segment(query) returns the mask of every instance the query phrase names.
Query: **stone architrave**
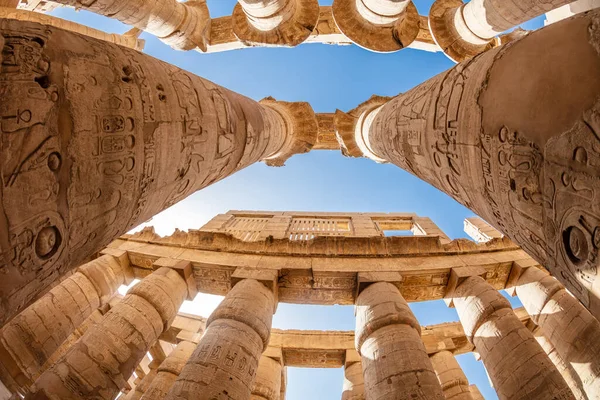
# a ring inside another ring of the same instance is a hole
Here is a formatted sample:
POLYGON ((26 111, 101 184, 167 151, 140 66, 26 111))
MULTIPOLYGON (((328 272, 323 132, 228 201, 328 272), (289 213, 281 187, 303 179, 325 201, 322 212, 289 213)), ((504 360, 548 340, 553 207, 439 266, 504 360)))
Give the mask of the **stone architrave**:
POLYGON ((232 15, 233 32, 240 41, 246 45, 296 46, 307 40, 315 28, 319 18, 320 10, 318 0, 238 0, 232 15))
POLYGON ((23 21, 29 21, 52 26, 88 36, 141 51, 144 47, 146 41, 137 38, 142 31, 138 29, 134 29, 124 34, 112 34, 70 21, 48 15, 38 12, 33 12, 19 9, 3 8, 0 2, 0 18, 15 19, 23 21))
POLYGON ((264 355, 260 358, 255 380, 252 389, 251 396, 251 400, 280 400, 282 379, 282 363, 280 361, 264 355))
POLYGON ((565 381, 531 333, 514 313, 509 302, 495 289, 479 276, 472 276, 461 282, 452 293, 452 298, 468 340, 475 346, 484 364, 495 389, 500 399, 521 400, 530 399, 543 400, 566 399, 575 399, 565 381))
POLYGON ((342 400, 365 400, 365 395, 363 371, 361 362, 353 362, 345 364, 344 373, 344 382, 343 387, 342 400))
POLYGON ((101 323, 89 329, 79 341, 68 351, 66 355, 39 377, 32 388, 32 394, 25 397, 29 400, 45 399, 58 400, 85 400, 90 398, 112 400, 127 383, 128 379, 153 344, 174 319, 179 308, 188 294, 187 286, 184 278, 175 270, 164 267, 157 270, 129 290, 128 294, 107 313, 101 323))
POLYGON ((453 354, 449 351, 443 350, 429 357, 442 388, 446 400, 474 400, 470 390, 468 380, 453 354))
POLYGON ((173 0, 150 1, 146 0, 99 0, 90 2, 79 0, 53 0, 53 2, 78 9, 92 12, 115 19, 123 23, 143 30, 157 37, 162 41, 177 50, 189 50, 198 49, 206 52, 209 40, 211 21, 208 8, 205 0, 180 2, 173 0))
POLYGON ((600 322, 553 277, 538 268, 530 267, 523 272, 516 284, 516 293, 532 319, 537 325, 562 359, 571 366, 580 378, 584 391, 590 399, 600 398, 600 322))
POLYGON ((571 390, 576 400, 589 400, 585 393, 581 380, 571 365, 565 362, 557 351, 553 344, 545 337, 541 329, 537 328, 533 332, 536 339, 549 357, 552 362, 563 377, 571 390))
POLYGON ((206 330, 196 349, 181 372, 166 399, 171 400, 208 400, 216 398, 225 391, 230 398, 238 400, 249 400, 256 377, 259 361, 264 350, 268 345, 275 302, 273 292, 260 282, 252 279, 243 279, 235 285, 208 319, 206 330))
POLYGON ((140 400, 161 400, 165 398, 187 362, 196 348, 196 344, 188 341, 182 341, 177 346, 160 365, 157 370, 157 374, 150 385, 146 390, 140 400))
POLYGON ((75 273, 65 279, 46 294, 14 318, 0 330, 0 378, 12 392, 24 395, 29 392, 29 388, 42 372, 48 367, 47 362, 76 329, 80 327, 100 306, 107 305, 108 301, 121 285, 128 283, 132 274, 127 257, 103 256, 79 267, 75 273))
POLYGON ((465 61, 501 43, 496 37, 506 31, 545 13, 570 3, 576 0, 530 0, 526 2, 519 0, 472 0, 465 4, 462 0, 436 0, 430 9, 429 24, 434 39, 448 57, 457 62, 465 61))
POLYGON ((350 143, 364 143, 364 154, 376 160, 393 163, 448 194, 492 224, 550 271, 598 318, 600 314, 600 279, 596 262, 600 256, 600 106, 600 10, 595 10, 549 26, 457 66, 390 100, 367 107, 357 118, 349 115, 341 119, 348 127, 356 126, 356 137, 346 134, 350 143))
POLYGON ((397 287, 389 282, 379 282, 370 285, 359 294, 356 301, 356 333, 355 340, 356 348, 362 359, 365 397, 370 400, 381 400, 393 398, 404 398, 428 400, 444 400, 443 393, 421 338, 421 327, 397 287))
POLYGON ((37 23, 0 19, 0 44, 4 47, 0 69, 0 89, 3 99, 0 120, 0 296, 0 327, 60 276, 120 235, 196 191, 260 160, 280 166, 291 154, 309 151, 317 135, 316 116, 307 103, 288 103, 267 99, 258 103, 177 68, 143 54, 114 44, 37 23))
POLYGON ((340 31, 356 44, 366 49, 377 52, 391 52, 400 50, 407 47, 413 43, 419 34, 421 21, 417 9, 411 0, 334 0, 332 10, 335 21, 340 31))

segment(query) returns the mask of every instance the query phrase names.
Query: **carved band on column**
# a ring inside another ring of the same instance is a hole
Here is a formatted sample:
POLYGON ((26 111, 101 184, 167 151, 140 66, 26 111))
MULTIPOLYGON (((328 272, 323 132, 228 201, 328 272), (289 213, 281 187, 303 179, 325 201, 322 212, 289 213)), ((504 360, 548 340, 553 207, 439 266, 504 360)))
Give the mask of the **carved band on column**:
POLYGON ((380 282, 369 285, 356 299, 356 348, 362 358, 365 394, 368 399, 374 400, 398 397, 407 397, 426 400, 443 399, 442 391, 421 338, 421 327, 396 286, 387 282, 380 282))
POLYGON ((231 398, 246 400, 250 399, 261 355, 268 344, 275 301, 273 292, 261 283, 253 279, 243 279, 235 285, 208 319, 206 330, 196 349, 183 369, 168 395, 168 400, 211 400, 225 391, 231 398))

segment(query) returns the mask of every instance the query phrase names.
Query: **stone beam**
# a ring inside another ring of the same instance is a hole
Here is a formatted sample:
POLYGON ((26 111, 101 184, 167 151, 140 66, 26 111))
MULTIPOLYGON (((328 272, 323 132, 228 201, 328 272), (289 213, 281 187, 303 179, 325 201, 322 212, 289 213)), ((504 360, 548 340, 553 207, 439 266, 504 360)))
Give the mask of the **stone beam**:
POLYGON ((41 13, 19 9, 0 7, 0 18, 13 19, 23 21, 28 21, 47 25, 77 33, 101 40, 141 51, 144 47, 145 41, 137 38, 142 31, 136 28, 124 34, 112 34, 70 21, 41 13))
POLYGON ((443 191, 499 229, 559 279, 596 317, 600 318, 600 279, 597 266, 600 247, 600 154, 600 103, 597 98, 600 91, 600 10, 592 10, 531 33, 522 38, 463 63, 392 99, 373 98, 355 112, 339 113, 341 137, 348 138, 347 149, 355 149, 379 162, 391 162, 443 191))
POLYGON ((169 237, 161 238, 148 229, 136 235, 126 235, 112 243, 109 247, 127 251, 136 276, 143 277, 154 271, 153 263, 158 259, 168 257, 191 262, 198 291, 211 294, 224 295, 230 290, 234 271, 238 268, 260 271, 269 270, 278 272, 278 294, 280 302, 314 304, 354 304, 359 273, 393 273, 400 278, 394 281, 407 301, 419 301, 441 299, 445 296, 451 269, 457 267, 481 267, 485 272, 486 280, 497 289, 505 289, 515 262, 537 265, 525 252, 506 239, 496 239, 484 244, 477 244, 463 239, 444 244, 436 237, 318 237, 309 241, 299 241, 280 239, 246 242, 223 233, 197 231, 177 232, 169 237))
POLYGON ((4 100, 0 128, 0 274, 0 326, 44 291, 58 278, 120 235, 193 193, 257 161, 280 166, 291 154, 309 151, 316 139, 317 125, 314 113, 307 103, 288 103, 267 99, 258 103, 170 65, 133 50, 47 25, 11 19, 0 19, 0 43, 3 47, 0 81, 4 100))
MULTIPOLYGON (((341 368, 347 361, 347 352, 352 353, 356 356, 354 331, 328 331, 272 329, 268 346, 265 351, 264 355, 277 359, 281 357, 285 366, 307 368, 341 368)), ((435 325, 422 327, 422 339, 429 356, 445 350, 457 355, 473 352, 475 348, 467 339, 461 324, 456 322, 435 325)), ((179 313, 173 324, 174 325, 194 327, 190 332, 179 330, 183 337, 203 331, 206 323, 206 318, 179 313)), ((531 319, 523 308, 513 310, 518 318, 526 325, 531 324, 531 319)), ((173 344, 177 344, 182 341, 171 335, 163 335, 160 339, 173 344)))

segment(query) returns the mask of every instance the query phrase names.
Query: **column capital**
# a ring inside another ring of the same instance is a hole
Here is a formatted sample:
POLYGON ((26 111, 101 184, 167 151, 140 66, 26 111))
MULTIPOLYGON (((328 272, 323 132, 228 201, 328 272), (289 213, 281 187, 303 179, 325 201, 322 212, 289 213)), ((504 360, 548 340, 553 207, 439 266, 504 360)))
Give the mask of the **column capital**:
POLYGON ((395 52, 407 47, 414 42, 420 32, 420 17, 416 8, 412 1, 408 0, 401 1, 383 0, 334 0, 332 7, 333 15, 339 30, 356 44, 368 50, 379 52, 395 52))
POLYGON ((164 267, 169 268, 178 273, 181 278, 185 281, 187 288, 187 300, 193 301, 196 296, 198 292, 196 282, 194 278, 192 265, 190 261, 168 258, 161 258, 153 262, 153 269, 159 269, 164 267))
POLYGON ((452 268, 449 277, 445 295, 444 300, 446 302, 447 306, 453 308, 454 304, 453 298, 454 298, 456 289, 464 282, 468 279, 472 277, 481 277, 484 281, 487 275, 487 271, 483 267, 462 267, 452 268))

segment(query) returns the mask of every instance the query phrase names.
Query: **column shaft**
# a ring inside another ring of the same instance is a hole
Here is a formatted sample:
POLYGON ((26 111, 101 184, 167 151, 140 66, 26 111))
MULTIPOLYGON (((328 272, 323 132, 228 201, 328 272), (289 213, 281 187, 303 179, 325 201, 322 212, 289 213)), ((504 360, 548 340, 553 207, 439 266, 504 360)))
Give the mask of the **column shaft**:
POLYGON ((444 399, 442 391, 420 336, 420 326, 397 287, 390 283, 380 282, 369 286, 359 295, 356 301, 356 348, 361 356, 364 380, 364 387, 366 398, 373 400, 396 398, 425 399, 429 400, 444 399))
POLYGON ((477 349, 500 399, 514 400, 521 399, 553 400, 558 399, 575 399, 561 375, 531 333, 515 315, 508 301, 496 290, 479 276, 468 278, 454 290, 453 301, 468 339, 477 349))
POLYGON ((432 364, 442 388, 446 400, 473 400, 473 398, 469 386, 469 382, 462 369, 451 352, 447 351, 442 351, 435 354, 430 357, 432 364))
POLYGON ((114 294, 120 285, 125 283, 130 272, 127 258, 120 259, 109 255, 105 255, 84 265, 13 319, 0 330, 0 377, 14 393, 26 394, 38 375, 48 367, 47 362, 71 334, 114 294))
POLYGON ((585 394, 581 380, 571 365, 565 362, 557 351, 553 344, 543 335, 542 331, 538 328, 533 332, 536 339, 557 369, 561 374, 577 400, 587 400, 588 398, 585 394))
POLYGON ((259 361, 256 377, 252 388, 251 399, 254 400, 280 400, 282 373, 282 366, 281 362, 266 356, 262 356, 259 361))
POLYGON ((516 292, 533 321, 537 324, 564 361, 571 365, 581 380, 582 386, 589 398, 600 398, 600 324, 582 304, 570 294, 563 287, 555 278, 536 268, 527 268, 523 273, 517 283, 516 292))
POLYGON ((113 400, 122 388, 137 366, 162 332, 169 326, 187 295, 187 283, 175 270, 164 267, 155 271, 130 290, 126 296, 107 313, 101 323, 92 328, 68 351, 66 355, 38 378, 33 389, 34 394, 25 398, 29 399, 78 400, 94 398, 98 399, 113 400))
POLYGON ((462 64, 363 114, 360 121, 365 121, 360 132, 377 157, 397 165, 445 192, 495 226, 548 269, 596 316, 600 317, 600 281, 595 263, 599 256, 600 212, 600 145, 600 57, 599 10, 580 15, 534 32, 517 41, 462 64))
POLYGON ((345 377, 343 387, 342 400, 365 400, 365 393, 363 373, 362 362, 354 362, 345 366, 344 373, 345 377))
POLYGON ((118 20, 124 24, 134 26, 156 36, 164 42, 174 48, 180 50, 187 50, 198 49, 206 51, 210 33, 210 16, 205 0, 189 1, 181 3, 176 0, 149 1, 145 0, 101 0, 90 2, 83 2, 79 0, 52 0, 57 3, 85 10, 118 20))
POLYGON ((165 398, 180 374, 189 359, 196 348, 196 344, 188 341, 182 341, 177 346, 158 367, 156 376, 141 398, 141 400, 161 400, 165 398))
MULTIPOLYGON (((258 103, 170 65, 133 50, 45 25, 15 20, 0 20, 0 42, 4 43, 4 57, 0 77, 5 108, 0 129, 4 141, 0 149, 0 176, 4 181, 0 195, 0 286, 0 326, 61 275, 122 234, 189 195, 258 161, 265 160, 271 165, 280 165, 294 153, 308 151, 316 141, 317 124, 315 114, 307 103, 286 103, 268 99, 258 103)), ((141 6, 138 0, 126 4, 141 6)))
POLYGON ((268 344, 275 301, 273 293, 260 282, 250 279, 245 279, 236 284, 209 318, 203 337, 167 396, 168 400, 208 400, 216 398, 226 392, 228 396, 237 400, 250 400, 253 385, 255 380, 259 361, 262 353, 268 344))

